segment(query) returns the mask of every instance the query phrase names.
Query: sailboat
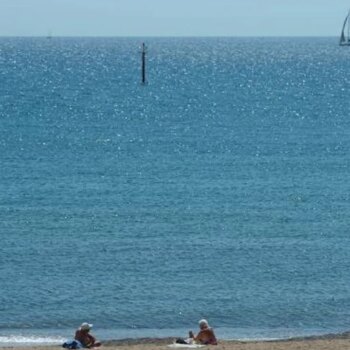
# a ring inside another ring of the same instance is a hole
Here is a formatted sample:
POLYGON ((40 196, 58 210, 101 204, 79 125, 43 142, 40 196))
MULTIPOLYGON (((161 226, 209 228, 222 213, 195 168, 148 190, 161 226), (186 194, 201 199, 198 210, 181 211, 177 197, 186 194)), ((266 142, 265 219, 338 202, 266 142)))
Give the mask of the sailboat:
POLYGON ((342 46, 350 46, 350 22, 349 24, 350 18, 350 10, 344 21, 340 38, 339 45, 342 46))

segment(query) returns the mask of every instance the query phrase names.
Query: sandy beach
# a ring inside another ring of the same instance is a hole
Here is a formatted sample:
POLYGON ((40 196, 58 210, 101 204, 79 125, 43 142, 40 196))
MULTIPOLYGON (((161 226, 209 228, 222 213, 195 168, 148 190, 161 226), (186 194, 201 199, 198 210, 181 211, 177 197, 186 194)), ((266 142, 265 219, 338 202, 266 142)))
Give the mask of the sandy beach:
MULTIPOLYGON (((341 350, 349 349, 350 345, 350 337, 348 333, 316 337, 300 338, 284 340, 264 341, 249 341, 245 342, 241 341, 219 341, 218 346, 208 346, 201 348, 204 350, 212 348, 215 350, 301 350, 305 349, 310 350, 341 350)), ((174 338, 168 338, 164 339, 130 339, 105 342, 101 348, 101 349, 105 348, 109 350, 166 350, 171 348, 167 346, 173 343, 174 338)), ((26 345, 25 349, 30 350, 60 350, 63 348, 59 346, 35 346, 27 347, 26 345)), ((10 346, 12 347, 4 347, 1 349, 22 350, 25 347, 10 346)))

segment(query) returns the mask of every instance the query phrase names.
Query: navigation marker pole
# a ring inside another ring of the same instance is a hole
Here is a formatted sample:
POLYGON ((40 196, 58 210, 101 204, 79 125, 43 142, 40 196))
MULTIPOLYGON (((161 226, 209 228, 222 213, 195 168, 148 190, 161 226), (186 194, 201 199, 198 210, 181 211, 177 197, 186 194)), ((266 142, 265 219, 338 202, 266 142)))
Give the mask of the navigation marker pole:
POLYGON ((145 44, 146 43, 142 43, 142 49, 141 53, 142 57, 142 84, 145 85, 146 83, 146 66, 145 68, 146 62, 146 56, 147 48, 145 44))

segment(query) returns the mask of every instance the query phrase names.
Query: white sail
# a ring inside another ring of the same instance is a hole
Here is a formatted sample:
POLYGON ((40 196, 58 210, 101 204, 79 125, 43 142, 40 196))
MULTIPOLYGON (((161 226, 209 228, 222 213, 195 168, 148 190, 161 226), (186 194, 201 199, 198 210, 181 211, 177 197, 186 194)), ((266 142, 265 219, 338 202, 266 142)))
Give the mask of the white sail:
POLYGON ((350 37, 349 33, 350 27, 349 21, 350 17, 350 10, 344 21, 341 33, 339 45, 344 46, 350 46, 350 37))

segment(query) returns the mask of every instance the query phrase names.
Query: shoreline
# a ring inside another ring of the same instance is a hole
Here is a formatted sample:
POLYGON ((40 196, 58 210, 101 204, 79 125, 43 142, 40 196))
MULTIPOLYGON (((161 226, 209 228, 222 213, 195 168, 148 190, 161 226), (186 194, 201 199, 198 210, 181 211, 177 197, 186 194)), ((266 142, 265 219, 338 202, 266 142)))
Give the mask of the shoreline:
MULTIPOLYGON (((321 335, 296 337, 282 339, 248 340, 233 339, 231 340, 220 340, 217 346, 208 345, 202 349, 212 348, 214 350, 301 350, 305 349, 310 350, 347 350, 350 346, 350 330, 342 333, 333 333, 321 335)), ((102 341, 102 348, 121 350, 154 350, 169 349, 167 346, 174 343, 176 337, 170 337, 158 338, 147 337, 143 338, 130 338, 102 341)), ((32 350, 42 350, 63 349, 61 345, 53 344, 49 345, 41 344, 6 344, 0 345, 0 349, 4 349, 21 350, 25 349, 32 350)), ((187 349, 185 346, 183 349, 187 349)))
MULTIPOLYGON (((214 350, 348 350, 350 345, 350 339, 345 339, 333 338, 331 339, 321 339, 287 340, 251 341, 235 341, 231 340, 219 341, 218 345, 215 346, 211 345, 203 347, 202 349, 206 350, 210 348, 214 350)), ((163 341, 165 340, 157 341, 151 340, 138 340, 138 342, 131 342, 127 341, 116 343, 111 342, 103 345, 99 348, 107 348, 110 350, 168 350, 172 349, 167 346, 171 344, 163 341)), ((24 348, 30 350, 55 350, 64 349, 58 345, 51 345, 49 346, 12 346, 0 347, 4 350, 23 350, 24 348)), ((190 349, 184 347, 178 350, 183 350, 190 349)))

